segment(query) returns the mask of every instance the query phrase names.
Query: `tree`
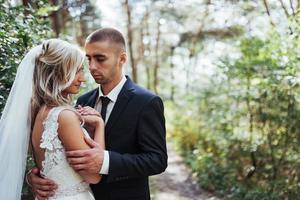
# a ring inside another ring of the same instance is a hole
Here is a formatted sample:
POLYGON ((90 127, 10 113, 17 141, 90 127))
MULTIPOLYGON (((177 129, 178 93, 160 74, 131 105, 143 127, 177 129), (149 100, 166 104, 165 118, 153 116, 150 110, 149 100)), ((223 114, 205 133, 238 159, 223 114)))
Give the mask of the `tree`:
POLYGON ((39 1, 36 6, 36 9, 30 8, 25 8, 22 6, 18 6, 14 7, 8 1, 1 0, 0 9, 0 19, 1 23, 0 36, 0 94, 0 111, 3 109, 15 76, 18 65, 26 51, 31 47, 39 43, 44 39, 49 37, 51 34, 49 26, 50 24, 48 20, 44 16, 45 13, 52 9, 45 3, 43 1, 39 1))
POLYGON ((132 24, 131 9, 131 5, 130 5, 128 0, 126 0, 123 2, 123 6, 126 13, 127 19, 127 39, 129 40, 127 40, 129 51, 130 63, 131 61, 132 77, 133 81, 136 82, 138 81, 137 72, 137 67, 134 54, 133 47, 133 31, 132 24))

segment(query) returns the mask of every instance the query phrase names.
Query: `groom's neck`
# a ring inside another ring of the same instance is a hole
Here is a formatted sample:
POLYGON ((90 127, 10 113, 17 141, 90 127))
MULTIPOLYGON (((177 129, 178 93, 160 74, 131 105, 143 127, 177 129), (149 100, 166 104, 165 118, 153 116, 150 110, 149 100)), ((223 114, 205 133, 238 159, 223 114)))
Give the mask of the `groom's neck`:
POLYGON ((120 76, 120 77, 114 80, 113 80, 110 82, 106 84, 102 84, 101 87, 101 89, 104 96, 105 94, 105 96, 111 92, 120 82, 122 80, 122 76, 120 76))

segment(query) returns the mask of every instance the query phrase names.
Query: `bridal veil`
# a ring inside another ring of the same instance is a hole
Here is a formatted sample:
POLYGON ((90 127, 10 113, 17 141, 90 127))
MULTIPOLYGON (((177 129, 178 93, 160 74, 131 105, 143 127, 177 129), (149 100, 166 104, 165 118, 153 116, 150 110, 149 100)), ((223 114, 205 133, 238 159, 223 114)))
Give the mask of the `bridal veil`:
POLYGON ((21 193, 24 177, 26 165, 28 146, 30 135, 31 121, 30 100, 31 102, 33 79, 33 75, 36 57, 41 53, 42 47, 40 45, 30 50, 23 59, 18 67, 16 77, 11 90, 1 117, 0 124, 0 199, 11 200, 17 200, 21 199, 21 193))

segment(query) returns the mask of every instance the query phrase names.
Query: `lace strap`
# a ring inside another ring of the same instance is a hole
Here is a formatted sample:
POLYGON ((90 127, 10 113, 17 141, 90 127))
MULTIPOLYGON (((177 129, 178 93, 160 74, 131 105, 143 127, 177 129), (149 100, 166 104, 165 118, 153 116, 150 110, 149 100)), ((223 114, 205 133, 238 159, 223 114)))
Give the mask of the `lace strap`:
POLYGON ((59 115, 61 111, 66 110, 70 110, 72 111, 78 116, 82 123, 84 123, 83 119, 81 117, 74 109, 66 107, 53 107, 49 112, 44 122, 43 123, 44 129, 41 140, 40 147, 43 148, 47 149, 51 151, 56 148, 62 148, 61 142, 58 137, 58 126, 59 128, 58 119, 59 115))
POLYGON ((61 143, 59 139, 58 141, 58 131, 57 133, 58 127, 58 117, 61 111, 65 109, 64 107, 53 107, 49 112, 44 122, 43 123, 44 130, 42 134, 41 140, 40 147, 52 151, 54 148, 61 147, 61 143))

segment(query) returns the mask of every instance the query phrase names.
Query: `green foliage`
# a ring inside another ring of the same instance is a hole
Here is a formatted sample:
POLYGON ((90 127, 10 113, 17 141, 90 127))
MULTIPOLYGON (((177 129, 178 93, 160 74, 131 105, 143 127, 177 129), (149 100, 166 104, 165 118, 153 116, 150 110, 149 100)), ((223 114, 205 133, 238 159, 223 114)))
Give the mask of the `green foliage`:
MULTIPOLYGON (((11 87, 13 83, 18 66, 27 51, 33 46, 50 37, 51 35, 49 20, 45 17, 45 13, 49 12, 53 9, 44 1, 38 1, 29 8, 25 8, 22 6, 12 6, 8 1, 0 0, 0 71, 0 113, 3 109, 11 87)), ((27 184, 24 183, 22 194, 22 199, 32 199, 34 198, 31 193, 27 184)), ((31 169, 35 164, 30 154, 27 161, 27 168, 31 169)))
POLYGON ((300 158, 299 154, 300 148, 300 95, 299 78, 300 70, 299 47, 300 41, 298 28, 295 28, 296 32, 291 35, 280 34, 274 31, 270 32, 267 41, 256 37, 242 38, 238 44, 240 51, 240 57, 234 61, 225 57, 219 68, 222 72, 211 79, 211 83, 208 87, 199 91, 191 105, 190 109, 199 111, 184 116, 180 115, 187 110, 187 106, 177 109, 178 113, 173 115, 172 132, 178 147, 197 176, 201 185, 205 188, 215 192, 226 199, 252 199, 299 199, 300 158))
MULTIPOLYGON (((30 186, 27 183, 25 179, 24 181, 22 191, 22 200, 33 199, 34 199, 34 197, 32 193, 31 192, 30 186)), ((36 167, 35 162, 31 154, 29 155, 28 156, 27 160, 27 164, 26 168, 28 169, 32 169, 35 165, 36 167)))
POLYGON ((49 22, 44 16, 45 9, 49 6, 42 1, 38 1, 35 8, 25 8, 22 6, 12 6, 8 1, 2 0, 0 2, 0 112, 3 109, 15 76, 18 65, 28 49, 34 45, 39 43, 46 38, 50 36, 49 22), (44 12, 40 12, 41 9, 44 12))

